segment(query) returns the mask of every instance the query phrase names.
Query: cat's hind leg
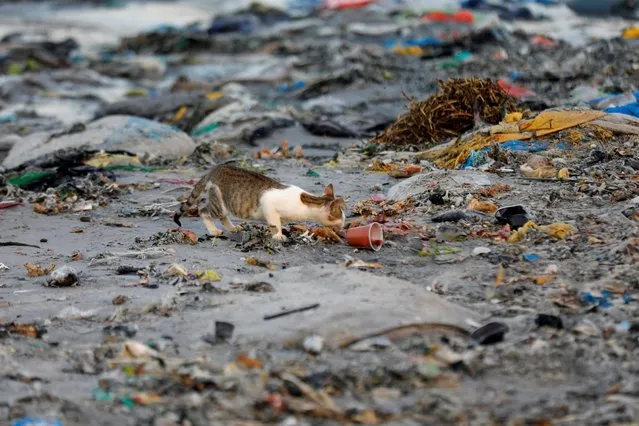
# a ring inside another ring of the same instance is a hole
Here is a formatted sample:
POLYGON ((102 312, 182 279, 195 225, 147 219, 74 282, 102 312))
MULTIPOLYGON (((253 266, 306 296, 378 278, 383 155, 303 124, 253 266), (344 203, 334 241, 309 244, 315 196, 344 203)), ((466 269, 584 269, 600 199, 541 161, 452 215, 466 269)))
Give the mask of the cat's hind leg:
POLYGON ((209 234, 213 236, 219 236, 223 234, 223 231, 217 228, 214 223, 215 218, 221 220, 225 226, 224 220, 228 215, 227 210, 224 204, 221 192, 218 186, 211 184, 209 187, 207 205, 201 212, 200 216, 209 234))

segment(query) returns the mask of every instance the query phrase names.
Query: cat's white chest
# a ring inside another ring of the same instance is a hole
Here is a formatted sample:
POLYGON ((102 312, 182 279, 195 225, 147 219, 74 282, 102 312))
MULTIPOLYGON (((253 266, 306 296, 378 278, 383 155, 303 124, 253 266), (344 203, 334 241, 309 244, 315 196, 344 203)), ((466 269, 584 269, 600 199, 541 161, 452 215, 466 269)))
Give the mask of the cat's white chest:
POLYGON ((298 187, 294 186, 290 186, 284 189, 271 189, 264 192, 260 199, 260 208, 256 211, 257 219, 264 219, 274 213, 278 215, 282 221, 291 220, 299 220, 312 219, 313 213, 310 208, 301 201, 301 194, 306 191, 298 187))

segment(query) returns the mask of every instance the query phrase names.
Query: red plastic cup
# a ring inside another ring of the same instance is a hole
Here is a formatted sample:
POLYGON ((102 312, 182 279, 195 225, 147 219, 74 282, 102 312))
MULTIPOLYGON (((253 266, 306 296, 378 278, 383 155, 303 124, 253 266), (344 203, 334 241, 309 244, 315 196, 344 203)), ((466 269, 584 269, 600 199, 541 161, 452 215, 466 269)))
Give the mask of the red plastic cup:
POLYGON ((382 226, 376 221, 365 226, 361 226, 353 228, 347 230, 346 234, 346 238, 350 246, 362 248, 369 248, 377 252, 382 247, 384 240, 382 226))

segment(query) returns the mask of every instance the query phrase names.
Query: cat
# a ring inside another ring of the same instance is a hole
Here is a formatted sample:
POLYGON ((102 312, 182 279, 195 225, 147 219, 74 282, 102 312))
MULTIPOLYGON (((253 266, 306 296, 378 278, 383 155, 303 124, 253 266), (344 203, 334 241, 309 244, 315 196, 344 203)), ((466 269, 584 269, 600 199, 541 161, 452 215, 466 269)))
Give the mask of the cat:
POLYGON ((332 183, 327 185, 322 196, 315 196, 294 185, 285 185, 276 180, 257 172, 247 170, 228 164, 222 164, 213 168, 196 183, 187 201, 182 204, 179 211, 174 214, 174 222, 181 227, 180 217, 188 210, 198 205, 202 193, 208 190, 208 198, 206 207, 200 211, 200 216, 210 235, 221 236, 224 232, 216 227, 213 220, 218 219, 229 232, 237 232, 240 228, 235 226, 230 219, 231 215, 239 218, 264 220, 268 223, 273 239, 286 242, 286 237, 282 232, 282 221, 303 220, 310 220, 322 225, 343 228, 345 223, 345 203, 343 197, 335 197, 332 183))

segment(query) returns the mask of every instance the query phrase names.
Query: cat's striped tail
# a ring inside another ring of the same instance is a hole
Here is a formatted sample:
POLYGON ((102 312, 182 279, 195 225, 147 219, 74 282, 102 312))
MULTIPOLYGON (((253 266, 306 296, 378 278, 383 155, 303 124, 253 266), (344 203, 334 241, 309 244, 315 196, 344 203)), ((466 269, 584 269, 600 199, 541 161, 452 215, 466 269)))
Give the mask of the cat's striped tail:
POLYGON ((189 197, 186 201, 182 203, 179 210, 175 213, 173 217, 173 221, 180 227, 182 226, 180 221, 180 217, 194 205, 197 205, 201 195, 205 190, 210 179, 210 172, 204 175, 195 185, 189 197))

